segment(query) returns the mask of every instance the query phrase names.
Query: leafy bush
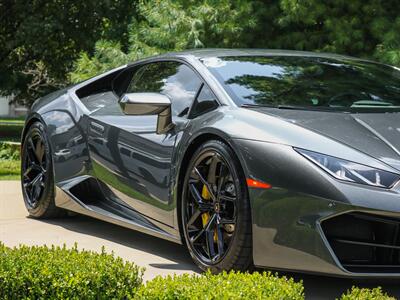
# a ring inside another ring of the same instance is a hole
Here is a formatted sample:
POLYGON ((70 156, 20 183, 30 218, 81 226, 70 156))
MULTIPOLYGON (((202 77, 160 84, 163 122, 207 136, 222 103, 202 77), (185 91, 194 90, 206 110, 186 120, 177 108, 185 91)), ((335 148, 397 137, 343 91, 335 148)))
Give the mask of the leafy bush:
POLYGON ((72 250, 65 247, 54 247, 49 248, 45 246, 35 247, 20 246, 19 248, 9 248, 0 243, 0 299, 91 299, 132 298, 142 281, 142 270, 133 264, 105 253, 104 249, 100 254, 88 251, 78 251, 76 245, 72 250))
MULTIPOLYGON (((21 246, 17 248, 9 248, 0 242, 0 299, 143 299, 147 300, 204 299, 305 299, 303 283, 267 272, 253 274, 234 272, 213 275, 209 272, 202 275, 191 275, 187 274, 164 277, 159 276, 143 285, 142 278, 143 270, 133 264, 116 257, 112 254, 106 254, 103 248, 101 254, 89 251, 79 251, 76 246, 70 250, 65 247, 27 246, 21 246)), ((362 289, 354 287, 341 296, 341 300, 395 300, 379 288, 371 289, 362 289)))
POLYGON ((0 142, 0 180, 10 180, 19 179, 20 169, 20 145, 15 143, 10 143, 0 142))
POLYGON ((342 295, 341 299, 344 300, 362 299, 365 300, 395 300, 395 298, 387 295, 380 287, 372 289, 362 288, 362 289, 355 287, 354 286, 351 290, 346 293, 342 295))
POLYGON ((7 138, 19 139, 21 136, 24 124, 23 122, 5 122, 1 121, 0 124, 0 138, 4 139, 7 138))
POLYGON ((178 276, 158 277, 149 282, 140 289, 135 297, 138 299, 237 299, 304 299, 304 289, 301 282, 296 282, 292 279, 288 279, 285 277, 279 277, 266 272, 262 273, 236 273, 234 272, 226 273, 225 272, 218 275, 212 275, 210 272, 203 275, 190 275, 186 274, 178 276))
POLYGON ((20 158, 20 146, 19 144, 11 143, 0 142, 0 160, 19 160, 20 158))

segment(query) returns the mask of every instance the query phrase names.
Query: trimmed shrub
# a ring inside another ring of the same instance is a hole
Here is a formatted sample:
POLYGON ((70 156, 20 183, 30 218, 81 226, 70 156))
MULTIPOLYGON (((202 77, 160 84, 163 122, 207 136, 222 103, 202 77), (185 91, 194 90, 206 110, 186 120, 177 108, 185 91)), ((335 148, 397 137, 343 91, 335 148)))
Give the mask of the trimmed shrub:
POLYGON ((383 292, 381 288, 380 287, 372 289, 362 288, 353 287, 351 290, 342 295, 341 299, 344 300, 354 300, 358 299, 367 300, 396 300, 395 298, 387 295, 387 293, 383 292))
MULTIPOLYGON (((253 274, 234 272, 213 275, 209 272, 202 275, 191 275, 187 274, 163 277, 159 276, 143 285, 142 278, 143 270, 133 264, 106 253, 103 248, 101 253, 83 250, 79 251, 76 245, 71 250, 65 247, 27 246, 21 246, 17 248, 9 248, 0 242, 0 299, 141 299, 150 300, 219 299, 285 299, 304 300, 304 288, 302 283, 267 272, 253 274)), ((396 300, 389 296, 379 288, 371 289, 354 287, 341 296, 341 300, 396 300)))
POLYGON ((20 163, 21 165, 20 158, 20 143, 0 142, 0 180, 16 180, 20 179, 20 163))
POLYGON ((0 159, 5 160, 19 160, 20 158, 20 144, 16 143, 2 142, 0 142, 0 159))
POLYGON ((9 248, 0 243, 0 299, 93 299, 132 298, 142 282, 142 270, 133 264, 116 257, 112 254, 106 254, 102 248, 102 254, 89 251, 79 251, 76 245, 72 250, 65 247, 48 247, 44 246, 36 247, 21 246, 17 248, 9 248))
POLYGON ((8 123, 0 122, 0 137, 3 138, 18 138, 18 140, 21 136, 24 124, 23 122, 19 123, 8 123))
POLYGON ((136 299, 166 299, 170 300, 175 299, 295 299, 304 299, 304 290, 302 282, 296 282, 292 279, 288 279, 285 277, 279 277, 270 273, 239 273, 233 272, 227 273, 226 272, 213 276, 210 272, 203 275, 190 275, 186 274, 178 276, 158 277, 148 282, 140 289, 136 295, 136 299))

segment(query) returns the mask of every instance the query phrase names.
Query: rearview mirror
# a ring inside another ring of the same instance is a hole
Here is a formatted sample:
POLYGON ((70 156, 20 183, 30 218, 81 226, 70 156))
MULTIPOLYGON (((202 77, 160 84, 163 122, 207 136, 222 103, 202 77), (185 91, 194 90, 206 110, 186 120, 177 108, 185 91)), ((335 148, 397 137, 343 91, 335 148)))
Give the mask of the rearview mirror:
POLYGON ((126 93, 128 94, 123 94, 119 102, 120 105, 124 114, 129 115, 158 115, 157 122, 157 128, 156 130, 157 134, 165 133, 173 127, 172 119, 171 114, 171 103, 170 99, 166 96, 158 93, 126 93))

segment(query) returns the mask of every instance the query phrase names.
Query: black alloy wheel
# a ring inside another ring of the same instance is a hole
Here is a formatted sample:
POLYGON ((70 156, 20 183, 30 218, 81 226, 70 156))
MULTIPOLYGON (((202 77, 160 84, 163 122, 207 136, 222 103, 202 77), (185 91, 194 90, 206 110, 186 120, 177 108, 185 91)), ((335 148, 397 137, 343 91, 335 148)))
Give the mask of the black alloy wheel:
POLYGON ((27 139, 26 142, 26 154, 24 157, 22 168, 23 184, 24 190, 27 196, 26 200, 30 207, 34 208, 38 205, 39 201, 38 201, 42 195, 45 187, 45 183, 47 175, 47 169, 45 148, 43 139, 39 131, 33 131, 27 139))
POLYGON ((251 263, 251 230, 250 211, 244 177, 242 176, 240 166, 232 150, 226 145, 219 141, 211 141, 202 145, 195 153, 190 163, 184 182, 184 188, 182 198, 182 225, 186 243, 194 260, 199 267, 204 270, 210 269, 214 274, 223 270, 237 269, 241 270, 248 269, 251 263))
POLYGON ((25 205, 31 217, 44 218, 55 217, 60 215, 64 212, 55 206, 54 197, 54 181, 52 169, 52 162, 50 149, 43 126, 40 122, 35 122, 29 129, 23 141, 21 159, 21 184, 25 205))

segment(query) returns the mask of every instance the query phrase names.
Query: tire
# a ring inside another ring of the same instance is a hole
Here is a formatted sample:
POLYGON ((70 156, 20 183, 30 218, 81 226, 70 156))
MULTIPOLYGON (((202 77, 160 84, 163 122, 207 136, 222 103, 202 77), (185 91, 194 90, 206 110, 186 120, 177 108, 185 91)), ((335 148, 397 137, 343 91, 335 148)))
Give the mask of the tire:
POLYGON ((55 206, 55 197, 54 180, 53 167, 49 142, 43 124, 39 122, 35 122, 29 129, 23 141, 21 157, 21 187, 25 205, 31 217, 40 219, 43 218, 51 218, 65 216, 65 211, 55 206))
POLYGON ((196 265, 204 271, 209 270, 213 273, 232 270, 246 271, 253 268, 252 251, 252 232, 251 213, 246 180, 239 162, 235 154, 229 146, 219 140, 211 140, 201 145, 193 155, 188 165, 183 185, 181 208, 180 214, 181 218, 181 227, 186 245, 196 265), (215 257, 212 255, 218 252, 215 257), (214 194, 212 196, 209 190, 214 194), (204 182, 208 183, 208 187, 204 182))

